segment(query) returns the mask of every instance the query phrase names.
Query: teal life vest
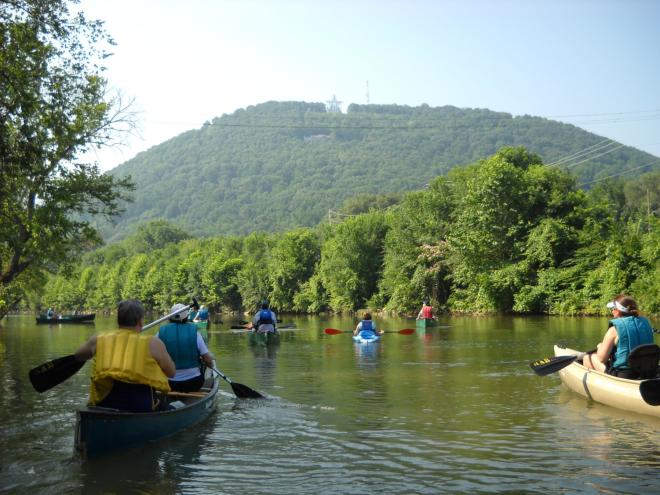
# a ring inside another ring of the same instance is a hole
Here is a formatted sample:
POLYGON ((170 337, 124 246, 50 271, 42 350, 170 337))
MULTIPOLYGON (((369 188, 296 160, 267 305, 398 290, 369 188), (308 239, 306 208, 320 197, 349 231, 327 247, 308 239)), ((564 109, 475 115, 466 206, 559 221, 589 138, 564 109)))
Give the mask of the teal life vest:
POLYGON ((193 368, 199 366, 199 352, 197 346, 197 325, 185 322, 181 323, 172 322, 160 327, 158 334, 159 339, 164 343, 175 364, 177 370, 193 368))
POLYGON ((613 319, 609 322, 609 326, 615 326, 618 336, 618 341, 612 361, 611 369, 615 369, 620 370, 625 369, 629 369, 628 361, 628 357, 631 351, 636 347, 643 344, 650 344, 654 342, 652 328, 648 321, 644 317, 629 316, 613 319))

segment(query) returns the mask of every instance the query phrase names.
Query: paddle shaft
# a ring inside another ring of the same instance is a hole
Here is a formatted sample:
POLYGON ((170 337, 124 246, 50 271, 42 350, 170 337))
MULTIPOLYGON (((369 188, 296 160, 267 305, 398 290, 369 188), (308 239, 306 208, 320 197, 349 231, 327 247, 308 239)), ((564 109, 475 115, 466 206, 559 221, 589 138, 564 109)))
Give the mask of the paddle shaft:
POLYGON ((156 320, 146 325, 141 328, 140 332, 143 332, 148 329, 174 316, 180 313, 189 309, 192 305, 188 305, 183 308, 171 313, 156 320))
MULTIPOLYGON (((532 362, 530 366, 535 373, 539 376, 544 376, 559 371, 573 363, 580 355, 572 355, 557 356, 546 358, 532 362)), ((586 352, 585 355, 594 353, 598 349, 593 349, 586 352)))

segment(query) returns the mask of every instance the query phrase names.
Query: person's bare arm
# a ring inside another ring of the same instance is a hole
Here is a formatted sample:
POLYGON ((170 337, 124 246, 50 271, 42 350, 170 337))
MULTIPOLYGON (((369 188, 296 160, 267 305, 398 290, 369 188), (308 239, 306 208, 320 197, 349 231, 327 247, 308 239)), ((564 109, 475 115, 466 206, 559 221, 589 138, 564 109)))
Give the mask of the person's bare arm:
POLYGON ((605 364, 608 360, 616 342, 617 334, 615 327, 610 327, 606 333, 604 337, 602 342, 597 346, 597 350, 596 355, 599 361, 605 364))
POLYGON ((164 344, 160 339, 154 337, 150 341, 150 352, 152 356, 157 362, 166 376, 170 378, 174 377, 176 372, 176 367, 172 359, 168 353, 164 344))
POLYGON ((214 357, 213 353, 208 353, 201 356, 203 360, 207 367, 212 368, 214 367, 213 363, 214 357))
POLYGON ((76 360, 81 361, 86 361, 90 359, 94 356, 96 348, 96 342, 98 336, 94 335, 87 341, 78 348, 74 353, 76 360))

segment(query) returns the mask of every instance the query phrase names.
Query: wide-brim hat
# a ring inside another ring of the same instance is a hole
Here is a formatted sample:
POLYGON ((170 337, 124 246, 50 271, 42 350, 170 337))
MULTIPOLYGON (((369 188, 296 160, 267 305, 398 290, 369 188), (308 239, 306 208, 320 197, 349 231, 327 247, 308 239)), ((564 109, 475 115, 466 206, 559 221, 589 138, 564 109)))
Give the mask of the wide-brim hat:
POLYGON ((181 321, 186 321, 189 313, 188 306, 187 308, 185 304, 178 303, 173 305, 170 312, 173 313, 177 312, 178 313, 173 315, 169 318, 172 320, 181 321))

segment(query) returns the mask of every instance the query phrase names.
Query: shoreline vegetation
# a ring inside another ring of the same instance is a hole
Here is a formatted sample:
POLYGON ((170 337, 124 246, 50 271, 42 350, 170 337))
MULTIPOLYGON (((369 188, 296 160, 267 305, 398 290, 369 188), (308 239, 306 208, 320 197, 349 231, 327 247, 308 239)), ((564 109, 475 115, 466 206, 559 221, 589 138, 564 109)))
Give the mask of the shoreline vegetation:
POLYGON ((588 190, 580 189, 575 176, 556 167, 544 165, 539 157, 522 148, 504 148, 494 155, 436 178, 424 190, 407 193, 396 202, 377 210, 375 196, 352 199, 352 210, 338 222, 323 222, 315 228, 301 228, 281 233, 254 232, 246 236, 191 238, 185 230, 161 219, 143 224, 128 238, 87 253, 77 263, 49 276, 43 289, 24 289, 21 303, 13 309, 58 308, 113 308, 120 299, 135 298, 154 310, 163 310, 194 295, 216 314, 248 312, 266 298, 282 314, 354 313, 362 308, 403 316, 416 314, 424 298, 430 300, 438 314, 585 315, 606 315, 605 303, 618 293, 631 293, 637 300, 644 315, 660 314, 660 238, 657 215, 660 173, 654 172, 629 180, 609 179, 588 190), (356 200, 363 200, 363 209, 356 209, 356 200))

